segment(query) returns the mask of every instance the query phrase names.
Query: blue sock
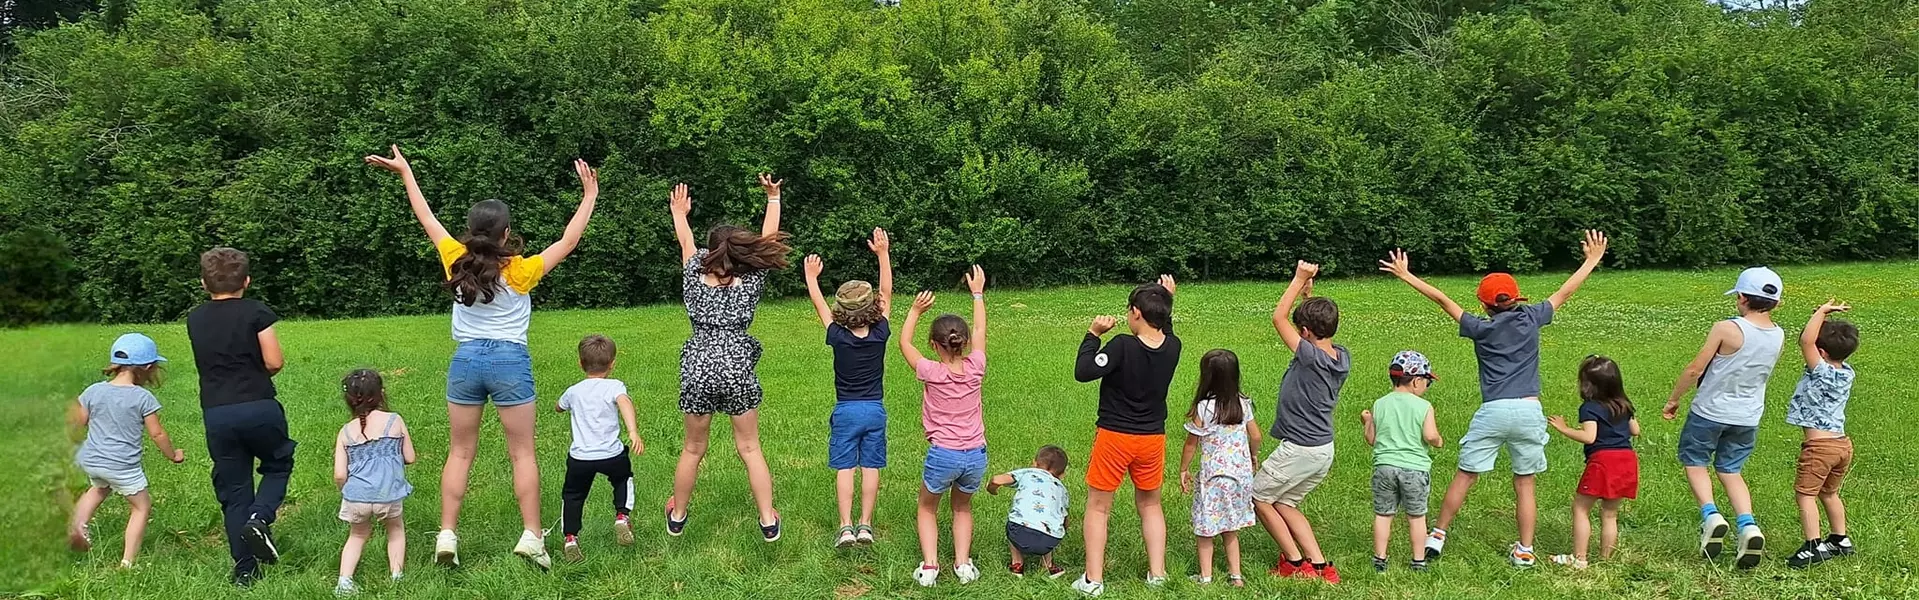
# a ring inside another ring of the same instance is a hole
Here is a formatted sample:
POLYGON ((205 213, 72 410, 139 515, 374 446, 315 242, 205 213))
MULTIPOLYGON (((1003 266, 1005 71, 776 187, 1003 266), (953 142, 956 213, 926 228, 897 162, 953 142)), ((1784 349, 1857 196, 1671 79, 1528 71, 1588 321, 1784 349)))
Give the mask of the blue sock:
POLYGON ((1754 518, 1751 514, 1741 514, 1736 517, 1736 523, 1739 528, 1756 525, 1756 522, 1754 518))
POLYGON ((1707 518, 1714 514, 1718 513, 1719 511, 1714 503, 1707 503, 1701 506, 1701 516, 1702 520, 1707 518))

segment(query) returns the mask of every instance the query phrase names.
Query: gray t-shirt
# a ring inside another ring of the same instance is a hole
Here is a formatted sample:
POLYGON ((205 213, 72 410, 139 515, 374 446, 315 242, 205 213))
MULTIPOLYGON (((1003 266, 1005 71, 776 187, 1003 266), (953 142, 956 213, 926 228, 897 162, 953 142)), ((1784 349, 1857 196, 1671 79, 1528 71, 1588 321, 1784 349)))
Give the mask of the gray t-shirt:
POLYGON ((161 406, 151 392, 142 387, 116 385, 109 382, 99 382, 88 387, 79 397, 78 401, 88 412, 87 436, 76 453, 76 463, 85 468, 104 470, 139 469, 142 460, 145 417, 160 410, 161 406))
POLYGON ((1542 387, 1539 371, 1540 357, 1540 329, 1552 322, 1555 310, 1550 301, 1543 301, 1486 317, 1464 313, 1460 320, 1459 336, 1473 340, 1478 363, 1482 401, 1539 397, 1542 387))
POLYGON ((1270 430, 1273 437, 1299 446, 1312 447, 1333 443, 1333 414, 1340 391, 1350 372, 1350 354, 1344 346, 1334 345, 1336 356, 1329 355, 1303 337, 1282 379, 1274 424, 1270 430))
POLYGON ((616 402, 617 397, 628 394, 622 381, 606 378, 588 378, 574 385, 564 392, 558 403, 559 408, 569 413, 573 438, 569 451, 570 456, 579 460, 603 460, 619 456, 625 449, 620 433, 622 425, 616 402))

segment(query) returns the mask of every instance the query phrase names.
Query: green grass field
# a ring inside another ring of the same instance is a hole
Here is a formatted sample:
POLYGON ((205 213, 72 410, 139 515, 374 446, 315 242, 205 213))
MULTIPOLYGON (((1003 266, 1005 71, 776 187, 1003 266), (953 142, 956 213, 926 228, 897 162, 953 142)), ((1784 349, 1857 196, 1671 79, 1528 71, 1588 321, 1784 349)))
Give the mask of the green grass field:
MULTIPOLYGON (((982 495, 977 501, 976 559, 988 575, 966 588, 945 574, 939 587, 920 590, 908 575, 918 559, 912 509, 925 445, 918 423, 919 386, 895 355, 888 359, 892 465, 885 470, 875 547, 850 552, 829 547, 838 524, 824 442, 832 394, 830 356, 810 307, 802 300, 767 303, 754 330, 765 341, 763 438, 787 528, 783 541, 765 545, 758 538, 745 481, 725 427, 717 426, 686 537, 667 538, 658 520, 680 444, 676 353, 689 328, 678 305, 624 310, 536 313, 531 338, 541 406, 539 437, 546 516, 556 520, 568 422, 547 407, 579 377, 573 352, 581 335, 602 331, 621 344, 615 375, 630 385, 649 452, 636 459, 639 543, 627 549, 612 544, 608 514, 591 513, 583 537, 589 560, 539 573, 508 553, 519 529, 499 426, 488 418, 461 528, 465 566, 452 572, 429 564, 445 443, 444 374, 452 349, 446 315, 280 324, 289 364, 276 381, 300 446, 291 493, 277 528, 286 556, 246 598, 319 598, 329 596, 346 527, 335 518, 339 498, 330 480, 331 438, 347 417, 337 383, 347 370, 367 365, 386 372, 392 406, 412 423, 421 457, 409 472, 417 492, 407 503, 411 561, 405 582, 387 585, 377 535, 360 570, 369 597, 615 598, 677 596, 708 598, 1050 598, 1070 595, 1067 582, 1009 577, 1001 527, 1007 499, 982 495)), ((1449 446, 1435 452, 1434 507, 1456 461, 1454 446, 1478 402, 1472 351, 1438 309, 1395 280, 1329 279, 1317 291, 1340 302, 1345 317, 1337 340, 1353 350, 1356 366, 1338 409, 1338 459, 1329 480, 1303 505, 1347 582, 1335 587, 1265 577, 1278 549, 1257 528, 1245 532, 1250 589, 1196 588, 1183 579, 1194 570, 1186 496, 1167 497, 1172 584, 1160 591, 1144 587, 1145 559, 1127 494, 1116 505, 1107 592, 1114 597, 1521 598, 1863 598, 1912 597, 1919 516, 1914 450, 1899 438, 1919 429, 1919 412, 1906 412, 1919 384, 1903 367, 1919 343, 1919 262, 1786 267, 1788 300, 1776 315, 1794 336, 1812 307, 1831 294, 1852 302, 1863 340, 1849 424, 1859 457, 1844 492, 1860 554, 1801 573, 1783 566, 1799 531, 1790 486, 1800 433, 1782 421, 1799 360, 1789 351, 1775 376, 1759 447, 1746 472, 1774 549, 1760 569, 1744 573, 1694 558, 1697 515, 1673 455, 1679 426, 1656 417, 1660 402, 1712 323, 1733 310, 1722 295, 1736 272, 1599 272, 1544 334, 1547 413, 1575 412, 1574 365, 1589 353, 1605 353, 1620 361, 1644 424, 1641 497, 1623 509, 1621 553, 1590 571, 1512 570, 1502 562, 1512 531, 1510 477, 1485 476, 1455 524, 1446 557, 1428 574, 1406 572, 1404 535, 1394 538, 1394 571, 1378 577, 1370 571, 1370 455, 1357 415, 1386 390, 1385 363, 1400 348, 1423 350, 1444 378, 1431 395, 1449 446)), ((180 323, 134 327, 79 325, 0 331, 12 359, 0 368, 1 461, 18 469, 0 489, 0 511, 9 532, 0 543, 0 592, 23 591, 55 597, 201 598, 234 596, 202 439, 193 363, 180 323), (96 521, 96 549, 87 556, 67 552, 61 532, 73 495, 84 487, 61 418, 75 394, 95 380, 111 339, 128 329, 151 333, 174 362, 160 396, 164 420, 189 461, 173 466, 150 451, 146 462, 157 506, 138 568, 116 569, 126 503, 110 500, 96 521)), ((1063 445, 1076 463, 1069 476, 1077 522, 1084 499, 1083 464, 1093 435, 1095 387, 1072 382, 1073 352, 1089 318, 1123 309, 1125 288, 1109 287, 988 291, 992 340, 985 401, 993 469, 1022 467, 1041 444, 1063 445)), ((1263 423, 1268 423, 1286 354, 1267 321, 1281 284, 1186 282, 1175 317, 1188 354, 1173 388, 1174 414, 1184 413, 1203 351, 1222 346, 1239 352, 1263 423)), ((1540 553, 1567 550, 1570 495, 1580 472, 1580 445, 1555 436, 1540 487, 1540 553)), ((1559 284, 1562 274, 1521 277, 1527 292, 1541 298, 1559 284)), ((1469 298, 1473 279, 1441 278, 1436 283, 1460 300, 1469 298)), ((1058 554, 1069 569, 1081 563, 1077 528, 1058 554)), ((960 310, 964 294, 954 291, 937 308, 960 310)), ((1181 438, 1168 439, 1169 460, 1177 458, 1181 438)), ((604 511, 604 485, 588 506, 604 511)))

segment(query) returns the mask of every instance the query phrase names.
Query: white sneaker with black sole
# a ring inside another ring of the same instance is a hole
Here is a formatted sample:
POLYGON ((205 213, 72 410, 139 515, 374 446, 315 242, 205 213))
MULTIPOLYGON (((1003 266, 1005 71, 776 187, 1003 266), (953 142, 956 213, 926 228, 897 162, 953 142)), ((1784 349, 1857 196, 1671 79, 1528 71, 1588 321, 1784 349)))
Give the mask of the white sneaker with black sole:
POLYGON ((1716 559, 1723 551, 1726 536, 1730 529, 1730 525, 1720 513, 1714 512, 1703 519, 1701 527, 1700 552, 1707 560, 1716 559))
POLYGON ((1741 528, 1737 539, 1738 551, 1736 562, 1736 567, 1740 569, 1750 569, 1756 567, 1760 562, 1763 554, 1765 543, 1764 535, 1756 525, 1748 525, 1741 528))
POLYGON ((1431 561, 1436 560, 1441 556, 1446 540, 1446 531, 1435 528, 1429 530, 1426 545, 1426 560, 1431 561))

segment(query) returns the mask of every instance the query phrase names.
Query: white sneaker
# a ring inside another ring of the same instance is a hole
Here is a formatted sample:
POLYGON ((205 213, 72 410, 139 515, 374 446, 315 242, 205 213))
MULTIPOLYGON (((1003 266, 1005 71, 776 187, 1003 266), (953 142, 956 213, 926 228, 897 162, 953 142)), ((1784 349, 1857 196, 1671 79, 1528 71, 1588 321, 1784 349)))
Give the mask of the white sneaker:
POLYGON ((1161 587, 1165 584, 1167 580, 1165 576, 1152 575, 1148 575, 1145 580, 1146 585, 1150 587, 1161 587))
POLYGON ((1104 591, 1103 583, 1090 581, 1083 575, 1072 584, 1072 588, 1087 597, 1097 597, 1102 595, 1104 591))
POLYGON ((341 576, 336 582, 336 586, 333 592, 336 597, 346 597, 358 594, 360 590, 352 580, 341 576))
POLYGON ((1703 519, 1701 528, 1700 549, 1702 555, 1708 559, 1715 559, 1722 553, 1725 539, 1730 527, 1723 515, 1716 512, 1703 519))
POLYGON ((459 567, 459 561, 457 553, 458 543, 457 535, 452 530, 441 530, 437 537, 435 547, 435 560, 437 564, 446 567, 459 567))
POLYGON ((543 570, 550 569, 551 565, 551 560, 545 548, 543 539, 529 531, 523 531, 521 538, 513 549, 513 553, 519 555, 543 570))
POLYGON ((1442 553, 1446 540, 1446 531, 1434 528, 1430 530, 1426 544, 1426 559, 1429 561, 1438 559, 1442 553))
POLYGON ((1738 552, 1736 560, 1736 567, 1740 569, 1750 569, 1758 565, 1762 557, 1765 543, 1764 535, 1756 525, 1748 525, 1740 529, 1737 541, 1738 547, 1738 552))
POLYGON ((1536 558, 1532 550, 1523 548, 1517 541, 1510 546, 1509 557, 1509 561, 1514 567, 1523 568, 1529 568, 1535 565, 1536 558))
POLYGON ((967 562, 956 565, 954 571, 959 581, 962 585, 970 583, 979 579, 981 573, 973 561, 969 560, 967 562))
POLYGON ((916 569, 911 577, 922 587, 931 587, 935 585, 940 571, 937 567, 928 567, 922 561, 916 569))

